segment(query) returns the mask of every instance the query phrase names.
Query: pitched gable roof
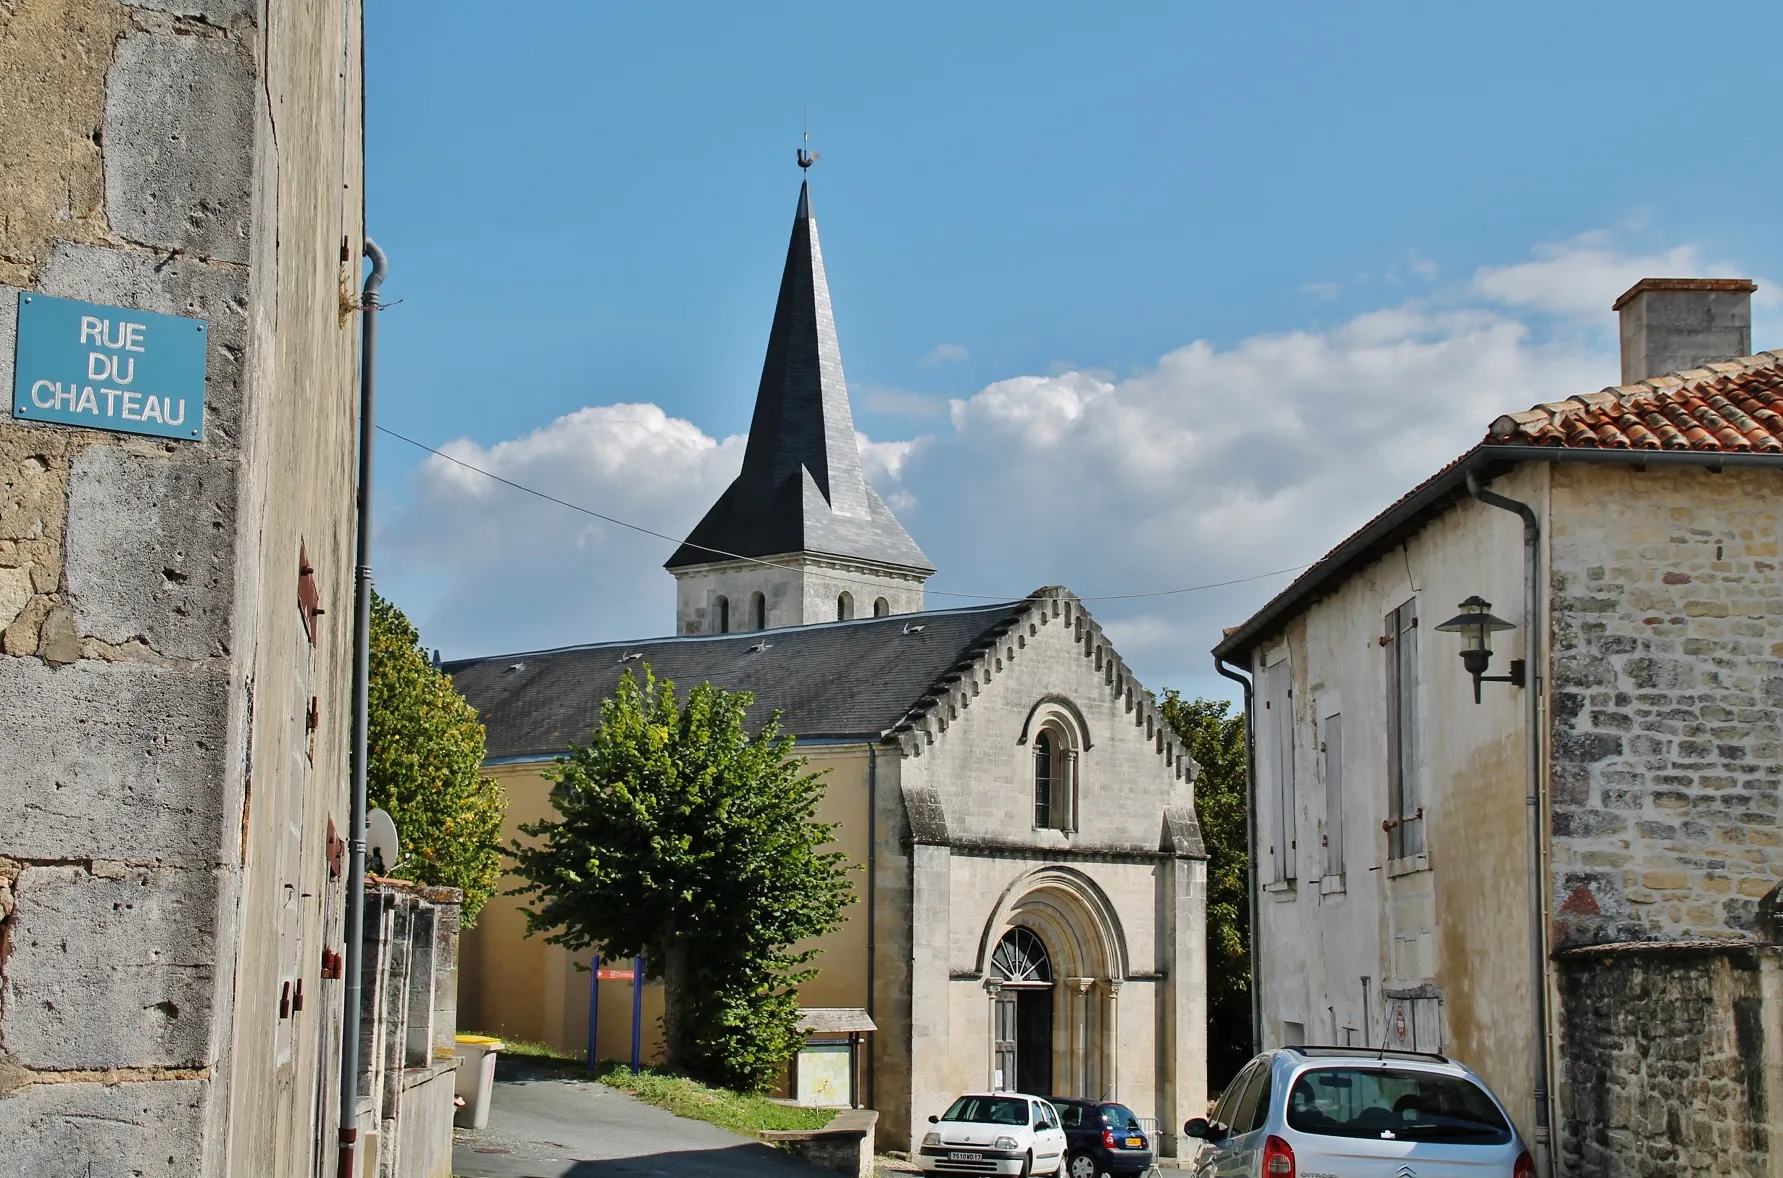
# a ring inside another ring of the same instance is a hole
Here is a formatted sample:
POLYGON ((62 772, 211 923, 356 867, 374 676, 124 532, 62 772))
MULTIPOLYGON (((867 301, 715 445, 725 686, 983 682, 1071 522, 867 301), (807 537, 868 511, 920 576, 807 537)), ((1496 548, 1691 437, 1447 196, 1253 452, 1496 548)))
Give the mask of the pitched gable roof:
POLYGON ((1771 351, 1550 403, 1496 418, 1482 441, 1415 487, 1337 545, 1243 623, 1226 630, 1212 651, 1217 658, 1239 658, 1273 635, 1308 604, 1334 591, 1350 575, 1468 495, 1468 479, 1487 481, 1522 461, 1567 460, 1649 463, 1679 461, 1703 464, 1783 466, 1783 351, 1771 351))
POLYGON ((728 554, 752 558, 814 551, 932 573, 933 566, 864 478, 815 219, 811 213, 808 186, 802 184, 741 472, 666 563, 669 570, 726 559, 728 554))
POLYGON ((1193 764, 1146 693, 1074 594, 1049 586, 1017 602, 716 636, 677 637, 601 644, 446 662, 443 668, 484 721, 490 760, 548 759, 587 739, 623 672, 648 664, 659 679, 671 680, 684 690, 703 681, 756 695, 747 720, 758 725, 778 709, 783 730, 801 739, 896 740, 912 756, 940 736, 975 694, 1046 625, 1064 625, 1087 659, 1098 657, 1108 692, 1126 700, 1134 722, 1179 779, 1192 776, 1193 764))

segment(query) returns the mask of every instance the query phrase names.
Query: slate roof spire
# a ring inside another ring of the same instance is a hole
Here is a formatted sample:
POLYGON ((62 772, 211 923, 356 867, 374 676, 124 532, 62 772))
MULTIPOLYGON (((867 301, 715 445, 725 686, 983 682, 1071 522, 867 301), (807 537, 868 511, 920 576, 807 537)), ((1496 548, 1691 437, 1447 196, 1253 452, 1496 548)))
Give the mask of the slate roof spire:
POLYGON ((813 552, 932 572, 934 568, 863 476, 815 219, 812 215, 807 182, 802 182, 741 473, 667 562, 668 569, 728 559, 711 548, 749 558, 813 552))

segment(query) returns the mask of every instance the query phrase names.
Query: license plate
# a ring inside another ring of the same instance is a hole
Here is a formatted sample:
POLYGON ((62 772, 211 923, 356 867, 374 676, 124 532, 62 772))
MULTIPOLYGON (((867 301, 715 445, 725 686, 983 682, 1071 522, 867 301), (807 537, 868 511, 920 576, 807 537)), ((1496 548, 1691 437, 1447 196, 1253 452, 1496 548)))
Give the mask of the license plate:
POLYGON ((979 1152, 968 1152, 954 1151, 949 1154, 950 1160, 957 1161, 983 1161, 983 1155, 979 1152))
POLYGON ((1143 1138, 1129 1136, 1126 1140, 1126 1148, 1140 1148, 1144 1146, 1143 1138))

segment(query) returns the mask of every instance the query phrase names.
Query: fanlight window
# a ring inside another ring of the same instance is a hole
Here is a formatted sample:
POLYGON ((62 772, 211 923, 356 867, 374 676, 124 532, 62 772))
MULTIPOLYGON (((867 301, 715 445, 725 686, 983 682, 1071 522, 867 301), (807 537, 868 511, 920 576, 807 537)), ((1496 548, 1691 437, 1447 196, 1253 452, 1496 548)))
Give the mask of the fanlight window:
POLYGON ((1049 957, 1043 943, 1037 935, 1025 928, 1017 927, 1005 935, 994 950, 991 963, 993 974, 1007 985, 1050 985, 1053 981, 1049 957))

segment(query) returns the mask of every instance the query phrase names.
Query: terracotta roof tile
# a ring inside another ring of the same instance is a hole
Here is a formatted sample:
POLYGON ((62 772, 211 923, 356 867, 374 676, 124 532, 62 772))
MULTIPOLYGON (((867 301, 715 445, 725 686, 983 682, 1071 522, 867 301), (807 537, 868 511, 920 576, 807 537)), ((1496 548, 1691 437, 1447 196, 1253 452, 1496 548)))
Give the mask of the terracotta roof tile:
POLYGON ((1688 450, 1716 452, 1783 453, 1783 351, 1769 352, 1535 406, 1525 411, 1503 415, 1493 422, 1484 444, 1644 450, 1688 450))

